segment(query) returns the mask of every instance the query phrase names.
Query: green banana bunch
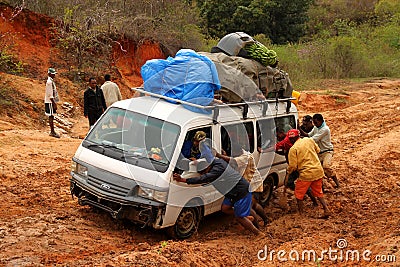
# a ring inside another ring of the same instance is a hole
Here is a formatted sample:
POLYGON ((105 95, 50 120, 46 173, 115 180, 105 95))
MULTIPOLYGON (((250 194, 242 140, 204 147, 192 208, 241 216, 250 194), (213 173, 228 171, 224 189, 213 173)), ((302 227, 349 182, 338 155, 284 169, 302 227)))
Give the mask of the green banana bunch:
POLYGON ((257 42, 249 44, 248 44, 243 48, 246 50, 249 57, 259 62, 265 66, 272 65, 276 64, 277 55, 275 51, 269 49, 261 43, 257 42))

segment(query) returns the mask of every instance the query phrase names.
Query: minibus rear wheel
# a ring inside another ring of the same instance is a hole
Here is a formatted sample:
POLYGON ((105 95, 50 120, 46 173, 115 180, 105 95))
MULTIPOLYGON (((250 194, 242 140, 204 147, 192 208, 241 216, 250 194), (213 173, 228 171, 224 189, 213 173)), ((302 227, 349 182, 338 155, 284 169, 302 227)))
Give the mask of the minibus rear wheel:
POLYGON ((259 200, 260 204, 264 207, 268 205, 269 200, 271 199, 274 186, 274 180, 272 176, 270 175, 264 180, 263 187, 263 191, 260 195, 259 200))
POLYGON ((200 212, 199 207, 186 207, 184 208, 183 208, 178 217, 175 224, 167 229, 167 233, 170 237, 180 239, 184 239, 188 238, 193 235, 193 233, 197 231, 199 225, 200 219, 200 212))

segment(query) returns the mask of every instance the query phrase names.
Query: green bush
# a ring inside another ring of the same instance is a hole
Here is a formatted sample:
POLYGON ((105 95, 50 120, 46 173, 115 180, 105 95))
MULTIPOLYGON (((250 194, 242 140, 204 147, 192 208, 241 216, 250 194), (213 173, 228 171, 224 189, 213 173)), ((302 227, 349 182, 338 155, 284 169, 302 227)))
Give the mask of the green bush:
POLYGON ((365 74, 363 67, 365 64, 363 54, 363 44, 357 38, 344 36, 344 37, 331 38, 328 54, 329 63, 327 72, 325 76, 336 78, 342 78, 363 77, 365 74))
POLYGON ((391 24, 387 24, 389 25, 382 26, 375 29, 374 32, 373 37, 377 39, 382 41, 382 45, 389 45, 389 46, 400 50, 400 25, 391 24))
POLYGON ((0 48, 0 71, 11 74, 19 74, 23 72, 23 64, 22 62, 17 60, 15 56, 8 52, 8 48, 7 46, 3 46, 1 47, 0 48))

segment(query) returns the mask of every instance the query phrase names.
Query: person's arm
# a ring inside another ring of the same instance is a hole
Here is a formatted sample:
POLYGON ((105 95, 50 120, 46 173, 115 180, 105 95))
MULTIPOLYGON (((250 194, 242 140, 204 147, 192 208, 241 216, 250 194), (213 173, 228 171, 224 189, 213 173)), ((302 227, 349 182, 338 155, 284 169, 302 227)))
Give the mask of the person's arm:
POLYGON ((48 100, 49 98, 51 102, 54 110, 56 111, 57 109, 57 105, 54 98, 54 94, 53 89, 52 82, 46 82, 46 93, 48 100))
POLYGON ((200 176, 192 178, 182 178, 181 175, 180 175, 176 173, 173 174, 173 179, 178 182, 181 182, 189 184, 198 184, 209 183, 215 180, 221 175, 218 174, 217 176, 216 172, 214 172, 210 171, 210 172, 204 174, 200 176))
POLYGON ((102 90, 99 88, 97 89, 100 91, 101 99, 103 109, 103 113, 107 108, 104 95, 102 90))
POLYGON ((298 166, 297 157, 297 152, 295 148, 291 148, 289 151, 288 158, 288 166, 287 171, 288 175, 294 171, 297 170, 297 164, 298 166))
POLYGON ((287 184, 288 182, 289 174, 290 173, 286 172, 284 180, 284 190, 286 191, 287 184))
POLYGON ((311 135, 312 134, 308 135, 316 142, 320 141, 322 138, 329 134, 328 129, 325 128, 319 131, 320 132, 315 132, 315 133, 311 135))
POLYGON ((57 109, 57 105, 54 99, 55 98, 51 98, 51 101, 53 106, 53 110, 56 111, 57 109))
POLYGON ((320 153, 320 148, 319 147, 313 139, 310 140, 313 140, 314 149, 318 155, 319 151, 320 153))
POLYGON ((300 125, 298 128, 299 132, 300 130, 300 135, 303 137, 309 137, 309 134, 304 131, 300 125))
POLYGON ((118 101, 122 100, 122 96, 119 88, 117 85, 118 99, 118 101))
POLYGON ((88 100, 88 91, 87 89, 84 93, 84 116, 87 117, 88 115, 88 103, 89 105, 88 100))
POLYGON ((227 162, 228 164, 230 161, 231 159, 232 158, 226 155, 221 154, 217 152, 215 156, 218 158, 220 158, 227 162))
POLYGON ((185 183, 188 181, 186 181, 187 179, 181 177, 181 175, 177 173, 173 173, 173 179, 178 182, 182 182, 185 183))
POLYGON ((221 154, 217 152, 215 156, 222 159, 229 164, 232 168, 237 169, 238 167, 238 163, 237 159, 242 156, 240 156, 235 158, 236 157, 232 157, 225 155, 221 154))
POLYGON ((286 141, 285 139, 279 142, 275 145, 275 152, 280 151, 278 150, 283 150, 285 145, 285 141, 286 141))
POLYGON ((186 183, 189 184, 197 184, 210 183, 216 180, 222 173, 220 173, 212 169, 210 171, 204 174, 197 177, 191 178, 186 179, 186 183))

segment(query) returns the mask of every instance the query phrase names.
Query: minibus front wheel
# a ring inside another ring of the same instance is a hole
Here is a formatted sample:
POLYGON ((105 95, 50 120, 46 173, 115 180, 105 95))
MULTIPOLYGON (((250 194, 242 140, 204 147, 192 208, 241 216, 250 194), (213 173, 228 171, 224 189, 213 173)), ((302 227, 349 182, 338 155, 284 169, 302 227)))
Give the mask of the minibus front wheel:
POLYGON ((175 225, 172 226, 167 229, 167 233, 170 237, 180 239, 184 239, 188 238, 193 235, 193 233, 197 231, 199 224, 201 216, 200 209, 200 207, 184 207, 180 213, 176 221, 175 225))

